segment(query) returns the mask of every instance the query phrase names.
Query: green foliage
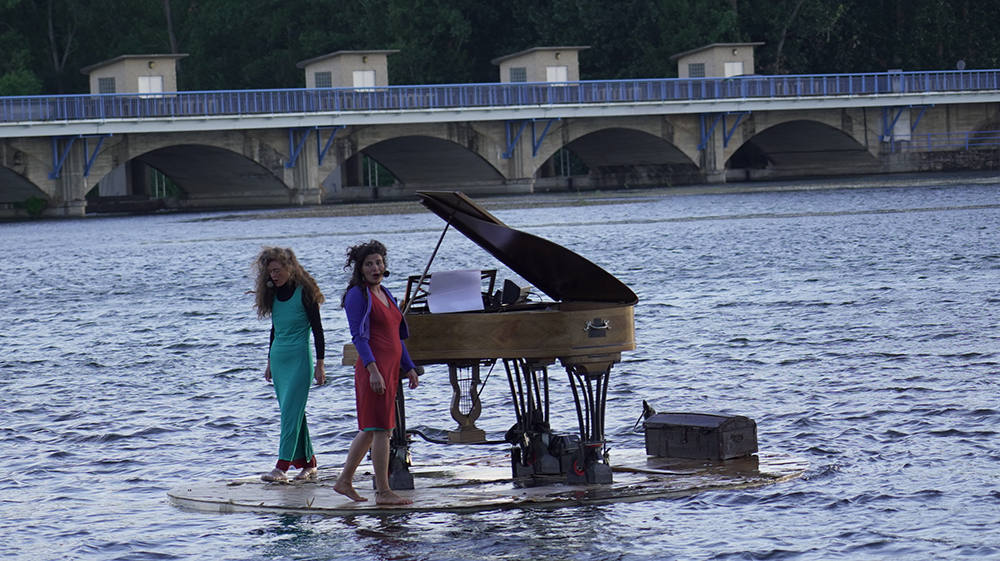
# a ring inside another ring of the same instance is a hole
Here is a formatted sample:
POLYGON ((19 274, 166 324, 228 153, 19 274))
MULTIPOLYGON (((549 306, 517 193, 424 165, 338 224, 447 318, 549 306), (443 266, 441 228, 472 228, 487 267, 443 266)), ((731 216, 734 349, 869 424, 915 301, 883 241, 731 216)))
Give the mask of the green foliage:
POLYGON ((176 184, 172 179, 157 169, 150 167, 146 167, 147 194, 152 199, 179 199, 184 198, 184 193, 176 184))
MULTIPOLYGON (((27 46, 25 37, 20 30, 11 27, 4 23, 0 23, 0 53, 4 53, 0 60, 0 95, 6 96, 25 95, 33 95, 42 93, 42 81, 39 77, 31 68, 32 61, 31 52, 27 46)), ((5 9, 11 9, 19 4, 19 0, 3 0, 0 4, 0 14, 5 9)))
POLYGON ((12 96, 35 95, 40 94, 42 89, 42 82, 36 75, 25 69, 18 69, 0 74, 0 96, 12 96))
POLYGON ((581 79, 608 79, 676 76, 676 65, 671 55, 716 42, 764 41, 757 51, 757 73, 834 73, 954 68, 960 59, 970 68, 994 68, 1000 65, 1000 35, 993 30, 1000 0, 618 0, 254 0, 162 0, 138 2, 131 0, 0 0, 0 95, 87 92, 88 83, 80 68, 121 55, 171 52, 171 36, 176 38, 175 52, 190 54, 180 62, 179 88, 193 90, 303 87, 305 78, 297 62, 339 50, 398 49, 388 60, 391 84, 496 82, 499 72, 492 59, 537 46, 590 46, 580 56, 581 79))
POLYGON ((362 185, 382 187, 387 186, 391 186, 398 181, 390 170, 377 161, 365 155, 362 161, 362 185))
POLYGON ((32 196, 16 206, 23 208, 31 218, 39 218, 48 206, 48 200, 44 198, 32 196))

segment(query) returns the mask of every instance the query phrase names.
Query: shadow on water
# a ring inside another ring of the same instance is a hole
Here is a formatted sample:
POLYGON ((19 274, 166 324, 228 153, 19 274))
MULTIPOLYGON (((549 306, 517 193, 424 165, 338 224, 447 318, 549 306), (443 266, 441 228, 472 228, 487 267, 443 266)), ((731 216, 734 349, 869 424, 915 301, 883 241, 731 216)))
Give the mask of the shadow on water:
MULTIPOLYGON (((618 547, 602 543, 601 533, 593 530, 613 522, 601 507, 585 507, 550 511, 487 511, 475 515, 448 513, 424 513, 400 515, 370 515, 329 518, 314 516, 281 516, 250 532, 261 537, 267 542, 254 548, 256 559, 303 559, 311 555, 326 559, 372 559, 401 561, 423 559, 523 559, 527 556, 548 559, 605 559, 617 557, 610 552, 618 547)), ((642 554, 642 547, 636 547, 632 554, 642 554)))

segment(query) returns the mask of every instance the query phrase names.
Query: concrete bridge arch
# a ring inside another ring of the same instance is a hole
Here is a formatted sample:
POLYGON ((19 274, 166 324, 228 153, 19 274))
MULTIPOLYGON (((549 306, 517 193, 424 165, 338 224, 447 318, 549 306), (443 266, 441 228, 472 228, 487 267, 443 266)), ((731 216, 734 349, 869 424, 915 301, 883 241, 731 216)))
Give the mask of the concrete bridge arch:
POLYGON ((51 194, 44 191, 35 183, 14 169, 0 166, 0 204, 20 204, 30 199, 35 198, 47 199, 51 198, 51 194))
MULTIPOLYGON (((90 175, 96 180, 107 176, 114 170, 126 164, 136 169, 146 166, 157 170, 169 178, 185 194, 181 204, 204 207, 221 206, 238 201, 240 205, 287 204, 295 201, 294 179, 284 164, 288 159, 288 137, 279 135, 278 131, 258 130, 252 134, 242 131, 216 131, 199 134, 129 135, 108 138, 105 142, 107 146, 93 164, 90 175)), ((132 178, 135 189, 143 189, 142 181, 132 178)))
POLYGON ((541 145, 527 174, 544 184, 547 177, 559 175, 563 170, 556 169, 553 159, 564 149, 573 153, 588 168, 588 177, 584 178, 589 187, 618 187, 631 184, 653 184, 666 185, 697 182, 703 179, 699 163, 701 158, 693 131, 694 123, 690 116, 622 117, 610 123, 608 119, 588 118, 562 121, 541 145))
POLYGON ((499 161, 490 161, 490 143, 486 141, 485 155, 481 146, 483 137, 475 133, 462 139, 450 134, 433 134, 439 131, 408 131, 404 134, 383 139, 371 137, 359 132, 349 150, 345 152, 344 166, 345 180, 349 185, 359 185, 360 156, 366 155, 378 162, 387 169, 402 183, 411 188, 428 185, 455 185, 502 181, 508 178, 498 167, 499 161))
POLYGON ((315 154, 306 152, 297 166, 285 166, 290 161, 288 129, 258 129, 237 131, 174 132, 157 134, 120 134, 58 139, 54 145, 51 138, 29 138, 5 142, 0 176, 3 180, 0 203, 16 204, 31 196, 41 197, 62 206, 67 214, 81 213, 88 203, 87 196, 99 182, 119 180, 123 185, 112 198, 146 197, 151 194, 143 179, 146 167, 154 168, 170 178, 183 193, 183 198, 170 201, 170 205, 185 208, 241 207, 321 203, 321 193, 316 177, 315 154), (64 151, 62 160, 55 159, 64 151))
POLYGON ((372 190, 385 196, 396 196, 420 188, 476 190, 477 185, 494 187, 520 175, 501 155, 503 148, 502 123, 488 122, 429 123, 387 127, 354 126, 336 134, 336 158, 326 158, 319 168, 319 175, 329 195, 333 194, 339 198, 351 198, 352 192, 358 198, 370 198, 372 190), (399 183, 386 187, 374 187, 370 185, 363 169, 363 156, 373 159, 391 172, 399 183))
POLYGON ((759 179, 767 177, 797 176, 809 172, 816 173, 824 169, 845 168, 855 168, 859 173, 879 171, 880 164, 877 157, 855 137, 838 128, 812 120, 799 120, 775 124, 755 134, 739 145, 726 162, 726 168, 732 171, 741 169, 746 175, 746 179, 759 179))
POLYGON ((368 197, 373 190, 386 196, 403 194, 417 188, 459 188, 471 192, 503 185, 506 192, 530 191, 536 188, 564 187, 575 179, 581 187, 690 183, 703 180, 698 163, 696 119, 690 116, 650 117, 637 116, 614 119, 596 118, 551 119, 418 124, 390 129, 383 127, 353 127, 341 133, 336 163, 322 165, 319 176, 341 181, 342 188, 335 196, 368 197), (355 188, 364 185, 361 156, 367 155, 386 167, 401 183, 391 188, 355 188), (552 161, 564 148, 573 152, 589 170, 587 177, 567 178, 552 161))
POLYGON ((51 159, 51 146, 47 139, 43 140, 31 138, 12 138, 0 140, 0 203, 19 203, 31 197, 51 199, 59 195, 59 184, 48 177, 51 165, 47 158, 51 159), (48 150, 41 150, 44 146, 48 150))

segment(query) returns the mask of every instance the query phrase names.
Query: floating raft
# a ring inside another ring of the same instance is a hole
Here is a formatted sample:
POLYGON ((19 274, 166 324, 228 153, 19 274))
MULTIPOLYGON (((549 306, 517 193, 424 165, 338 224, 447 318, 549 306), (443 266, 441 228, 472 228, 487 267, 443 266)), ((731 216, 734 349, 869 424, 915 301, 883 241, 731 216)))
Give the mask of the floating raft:
POLYGON ((712 490, 752 488, 786 481, 801 476, 807 466, 805 460, 779 455, 757 455, 728 461, 702 461, 647 457, 644 450, 618 450, 611 456, 615 482, 605 485, 570 485, 556 483, 519 487, 512 481, 509 460, 502 457, 483 457, 445 465, 411 467, 416 489, 396 492, 415 501, 410 506, 375 505, 370 476, 356 478, 355 487, 368 501, 355 502, 334 491, 335 473, 308 482, 264 483, 258 476, 183 485, 167 492, 171 502, 180 507, 209 512, 272 512, 298 514, 344 515, 413 512, 464 512, 516 508, 557 508, 571 506, 631 502, 686 496, 712 490))

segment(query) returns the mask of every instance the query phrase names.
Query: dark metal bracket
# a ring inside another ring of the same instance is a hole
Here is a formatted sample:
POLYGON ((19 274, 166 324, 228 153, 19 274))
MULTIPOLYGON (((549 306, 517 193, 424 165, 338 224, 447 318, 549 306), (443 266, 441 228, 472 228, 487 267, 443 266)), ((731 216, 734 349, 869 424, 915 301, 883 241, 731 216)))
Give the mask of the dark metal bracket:
POLYGON ((723 146, 728 148, 728 144, 736 129, 743 119, 751 113, 750 111, 742 111, 738 112, 716 113, 710 126, 706 126, 707 117, 712 114, 700 114, 700 120, 701 136, 697 150, 702 151, 706 148, 708 143, 720 121, 722 122, 723 132, 723 146), (735 115, 736 118, 731 127, 727 127, 726 118, 727 115, 735 115))
POLYGON ((87 177, 106 138, 112 136, 111 134, 101 134, 99 135, 84 135, 56 137, 52 137, 51 141, 52 145, 53 164, 52 171, 47 175, 51 179, 56 179, 60 177, 62 169, 69 154, 77 139, 82 139, 84 153, 86 157, 83 176, 87 177), (88 138, 97 138, 97 142, 92 152, 89 149, 88 142, 88 138), (60 142, 65 142, 65 146, 60 150, 59 146, 60 142))
POLYGON ((547 134, 553 122, 560 120, 559 118, 551 118, 549 119, 545 119, 546 123, 545 126, 540 135, 536 141, 536 136, 535 123, 540 119, 532 119, 532 156, 536 158, 539 149, 547 134))
POLYGON ((506 149, 502 154, 502 159, 509 159, 513 157, 514 150, 527 125, 531 124, 532 148, 532 157, 536 157, 539 149, 554 122, 562 119, 559 118, 551 118, 547 119, 513 120, 506 121, 506 149), (536 128, 536 122, 545 121, 545 125, 540 134, 538 132, 536 128), (518 123, 520 124, 516 133, 512 135, 513 126, 518 123))
POLYGON ((513 157, 514 149, 520 138, 520 137, 528 123, 527 119, 519 121, 507 121, 505 125, 507 149, 502 154, 502 159, 509 159, 513 157), (519 122, 520 122, 520 126, 515 134, 512 139, 512 125, 519 122))
POLYGON ((317 137, 316 136, 318 165, 322 165, 325 158, 336 136, 338 131, 345 128, 344 124, 335 126, 323 127, 316 127, 317 137), (323 130, 331 130, 330 134, 328 138, 321 148, 321 134, 323 130))
POLYGON ((917 126, 928 108, 934 107, 932 105, 910 105, 901 107, 887 107, 882 109, 883 128, 882 135, 882 140, 887 142, 894 138, 893 132, 896 124, 904 111, 910 109, 919 108, 920 110, 916 118, 910 125, 910 133, 914 132, 917 126))
POLYGON ((297 129, 291 128, 288 130, 289 138, 289 159, 285 164, 285 168, 288 169, 295 167, 297 160, 306 141, 313 129, 309 128, 305 128, 297 129), (295 138, 297 131, 301 133, 301 137, 297 142, 295 138))
POLYGON ((316 145, 318 165, 322 164, 333 142, 338 131, 346 127, 343 125, 337 125, 333 126, 321 126, 302 128, 289 128, 289 160, 285 163, 285 167, 289 169, 295 167, 302 150, 311 133, 316 131, 316 145), (330 135, 324 142, 322 136, 322 131, 331 130, 330 135), (301 134, 300 138, 296 139, 296 131, 301 134))

